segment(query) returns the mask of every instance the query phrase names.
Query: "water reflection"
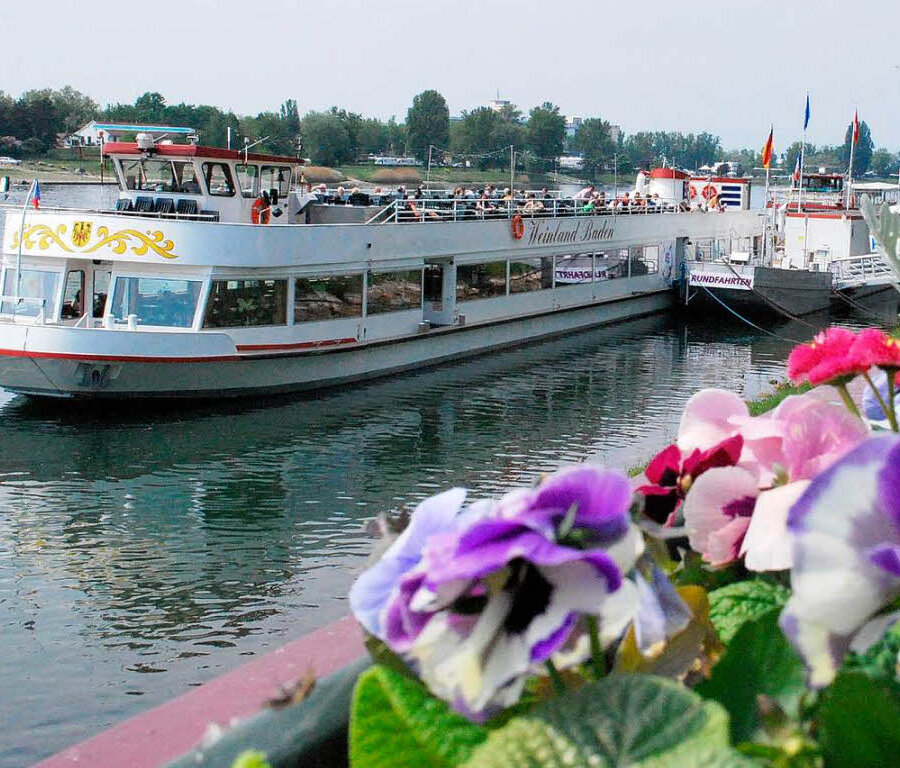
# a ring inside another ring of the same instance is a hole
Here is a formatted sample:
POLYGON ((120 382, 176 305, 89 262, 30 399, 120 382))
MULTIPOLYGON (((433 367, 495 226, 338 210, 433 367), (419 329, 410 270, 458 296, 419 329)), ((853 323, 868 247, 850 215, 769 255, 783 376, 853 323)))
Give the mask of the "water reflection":
MULTIPOLYGON (((589 457, 625 467, 641 462, 674 433, 684 400, 699 387, 719 385, 752 397, 781 375, 790 343, 722 322, 681 324, 668 317, 653 317, 426 371, 315 396, 147 410, 145 405, 98 411, 76 404, 50 405, 1 394, 2 458, 0 465, 0 667, 0 718, 18 743, 0 748, 0 766, 22 765, 239 664, 243 656, 266 650, 346 612, 345 591, 370 546, 361 524, 378 510, 408 506, 438 489, 461 483, 480 496, 532 481, 539 472, 589 457)), ((808 338, 812 329, 794 322, 774 329, 783 337, 808 338)))

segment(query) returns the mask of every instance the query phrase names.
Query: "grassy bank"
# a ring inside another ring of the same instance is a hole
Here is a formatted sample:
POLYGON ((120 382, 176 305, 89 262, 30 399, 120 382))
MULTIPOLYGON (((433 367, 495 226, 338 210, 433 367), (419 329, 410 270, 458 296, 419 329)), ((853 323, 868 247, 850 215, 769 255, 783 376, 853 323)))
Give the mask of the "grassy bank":
MULTIPOLYGON (((86 158, 82 160, 73 159, 61 160, 24 160, 18 165, 0 165, 0 177, 9 176, 12 183, 17 184, 23 180, 29 182, 35 178, 42 182, 72 182, 97 183, 100 179, 100 169, 96 158, 86 158)), ((110 181, 114 178, 111 170, 108 166, 104 173, 105 180, 110 181)))

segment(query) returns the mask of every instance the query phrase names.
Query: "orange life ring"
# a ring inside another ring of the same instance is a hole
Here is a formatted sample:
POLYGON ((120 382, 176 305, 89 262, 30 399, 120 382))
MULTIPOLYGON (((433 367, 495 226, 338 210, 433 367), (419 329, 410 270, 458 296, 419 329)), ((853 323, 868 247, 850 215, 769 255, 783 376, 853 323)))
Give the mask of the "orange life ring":
POLYGON ((268 224, 271 216, 270 207, 266 205, 261 196, 254 201, 251 212, 252 223, 265 225, 268 224))
POLYGON ((513 216, 511 223, 511 232, 513 237, 518 240, 524 236, 524 223, 521 215, 517 214, 513 216))
POLYGON ((717 194, 715 187, 711 184, 707 184, 702 191, 702 195, 705 200, 709 200, 717 194))
POLYGON ((692 200, 697 196, 697 192, 695 187, 692 183, 689 186, 690 199, 692 199, 692 200))

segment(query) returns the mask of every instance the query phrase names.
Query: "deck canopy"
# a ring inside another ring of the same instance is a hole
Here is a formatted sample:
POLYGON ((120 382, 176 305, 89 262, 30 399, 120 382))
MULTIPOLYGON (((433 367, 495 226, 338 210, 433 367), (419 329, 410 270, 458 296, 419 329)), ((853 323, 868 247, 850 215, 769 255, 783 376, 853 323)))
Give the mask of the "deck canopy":
POLYGON ((261 162, 298 165, 302 164, 301 160, 295 157, 249 152, 192 144, 167 144, 161 143, 154 145, 153 150, 142 150, 136 142, 111 142, 104 144, 103 156, 120 156, 150 154, 162 157, 180 158, 208 158, 238 162, 261 162))

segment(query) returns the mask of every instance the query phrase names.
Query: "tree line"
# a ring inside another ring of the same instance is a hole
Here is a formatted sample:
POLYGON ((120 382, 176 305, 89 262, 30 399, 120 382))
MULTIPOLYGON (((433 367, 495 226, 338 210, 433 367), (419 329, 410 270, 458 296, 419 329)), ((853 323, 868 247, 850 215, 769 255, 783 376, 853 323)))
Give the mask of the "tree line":
MULTIPOLYGON (((610 123, 600 117, 585 118, 574 135, 567 135, 565 119, 558 106, 547 100, 526 113, 510 103, 499 109, 480 107, 464 112, 452 121, 445 98, 433 89, 415 95, 403 121, 367 117, 335 106, 325 111, 309 111, 301 117, 296 100, 286 99, 278 110, 243 116, 210 105, 168 104, 163 94, 147 91, 130 104, 115 103, 102 108, 86 95, 69 87, 26 91, 16 100, 0 90, 0 154, 35 157, 57 146, 60 138, 72 133, 92 119, 103 121, 181 125, 196 129, 204 145, 225 146, 229 129, 234 147, 262 139, 258 150, 291 155, 299 150, 315 164, 333 166, 355 162, 374 154, 413 155, 425 162, 463 164, 482 169, 510 167, 510 147, 514 147, 516 169, 551 171, 560 155, 575 152, 583 158, 585 176, 592 177, 616 169, 626 172, 664 162, 692 169, 723 159, 739 162, 748 170, 761 164, 760 152, 752 148, 724 152, 720 137, 704 132, 698 134, 669 131, 642 131, 614 138, 610 123)), ((863 121, 854 155, 854 176, 871 169, 881 176, 897 173, 900 157, 884 148, 875 149, 869 126, 863 121)), ((805 167, 847 167, 852 126, 848 126, 843 145, 806 147, 805 167)), ((792 171, 800 146, 798 141, 785 149, 783 168, 792 171)))

